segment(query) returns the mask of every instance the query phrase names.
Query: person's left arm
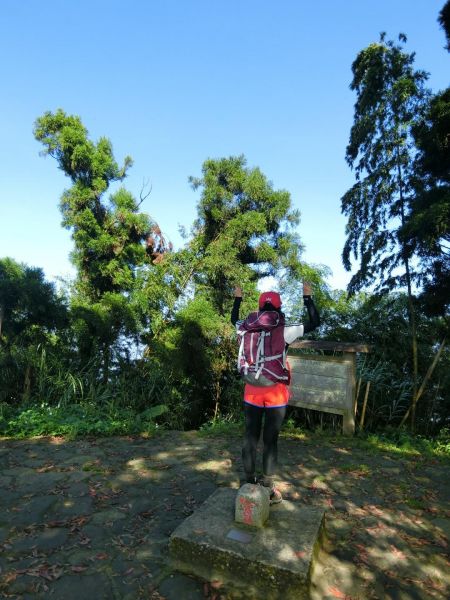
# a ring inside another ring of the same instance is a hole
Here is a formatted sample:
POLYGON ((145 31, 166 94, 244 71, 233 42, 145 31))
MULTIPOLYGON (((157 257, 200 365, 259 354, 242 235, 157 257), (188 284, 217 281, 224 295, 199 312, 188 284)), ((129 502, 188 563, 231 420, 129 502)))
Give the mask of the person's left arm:
POLYGON ((231 323, 235 326, 237 322, 239 319, 239 314, 240 306, 242 302, 242 291, 240 287, 236 287, 234 292, 235 296, 233 305, 231 313, 231 323))
POLYGON ((304 324, 294 324, 286 326, 284 335, 286 343, 289 345, 299 337, 301 337, 305 334, 314 330, 320 325, 320 317, 311 295, 311 288, 310 283, 304 282, 303 287, 303 300, 308 313, 308 321, 304 324))

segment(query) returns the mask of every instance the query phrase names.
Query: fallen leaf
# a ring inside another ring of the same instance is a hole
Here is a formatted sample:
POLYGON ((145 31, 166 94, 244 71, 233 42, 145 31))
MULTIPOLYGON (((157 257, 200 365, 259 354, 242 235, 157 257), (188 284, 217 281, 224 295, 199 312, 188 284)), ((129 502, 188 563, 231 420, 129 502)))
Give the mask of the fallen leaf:
POLYGON ((88 567, 79 565, 81 566, 79 566, 75 565, 71 567, 72 572, 78 573, 87 570, 88 567))
POLYGON ((108 558, 108 555, 105 553, 99 553, 94 557, 99 560, 104 560, 108 558))
POLYGON ((340 590, 336 587, 333 586, 328 588, 328 593, 332 595, 333 597, 345 600, 352 600, 351 597, 340 590))
POLYGON ((304 558, 306 555, 306 551, 297 551, 293 553, 296 554, 294 555, 298 558, 304 558))
POLYGON ((6 573, 3 578, 3 581, 7 584, 11 583, 15 581, 18 575, 19 574, 15 571, 11 571, 13 572, 6 573))

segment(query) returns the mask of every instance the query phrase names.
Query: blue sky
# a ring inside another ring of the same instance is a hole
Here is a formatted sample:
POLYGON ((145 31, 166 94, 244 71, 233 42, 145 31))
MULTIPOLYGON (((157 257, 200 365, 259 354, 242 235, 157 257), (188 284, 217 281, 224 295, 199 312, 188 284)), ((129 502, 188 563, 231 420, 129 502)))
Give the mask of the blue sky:
POLYGON ((396 39, 399 31, 408 35, 407 51, 416 51, 416 67, 430 72, 429 86, 435 92, 449 85, 449 55, 444 49, 446 36, 436 21, 445 0, 352 0, 338 1, 194 0, 138 1, 96 0, 59 1, 3 0, 0 27, 1 82, 0 107, 0 255, 43 268, 48 278, 71 274, 68 256, 72 246, 69 232, 60 227, 59 198, 69 183, 52 159, 39 156, 41 148, 32 136, 33 121, 45 111, 60 108, 80 116, 94 141, 103 135, 111 139, 119 163, 129 153, 135 162, 124 185, 138 197, 144 180, 150 180, 152 192, 142 205, 178 248, 182 243, 177 226, 191 227, 200 193, 189 188, 188 177, 200 175, 204 159, 244 154, 250 167, 258 166, 278 189, 287 189, 302 216, 298 231, 306 247, 304 258, 307 262, 327 264, 332 270, 331 287, 344 288, 350 278, 340 265, 346 219, 340 214, 340 198, 354 181, 344 158, 353 116, 354 95, 349 89, 352 62, 360 50, 378 39, 381 31, 396 39))

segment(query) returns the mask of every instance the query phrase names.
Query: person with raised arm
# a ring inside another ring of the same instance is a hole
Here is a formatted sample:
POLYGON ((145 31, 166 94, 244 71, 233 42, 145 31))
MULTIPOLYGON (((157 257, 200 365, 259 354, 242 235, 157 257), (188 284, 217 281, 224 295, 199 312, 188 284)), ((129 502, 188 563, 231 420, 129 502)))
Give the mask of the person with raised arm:
POLYGON ((285 416, 289 398, 290 373, 286 357, 288 347, 294 340, 315 329, 320 325, 320 318, 312 297, 310 283, 303 282, 303 300, 309 316, 307 323, 286 323, 280 295, 274 291, 260 293, 257 311, 249 314, 245 320, 239 320, 239 313, 242 300, 242 288, 236 287, 234 293, 235 298, 231 313, 231 322, 236 328, 240 341, 238 368, 245 382, 244 395, 245 435, 242 451, 242 459, 247 483, 258 483, 270 488, 270 504, 276 504, 282 501, 282 494, 275 484, 277 461, 277 445, 279 433, 285 416), (263 430, 263 474, 259 479, 256 475, 256 456, 261 430, 263 430))

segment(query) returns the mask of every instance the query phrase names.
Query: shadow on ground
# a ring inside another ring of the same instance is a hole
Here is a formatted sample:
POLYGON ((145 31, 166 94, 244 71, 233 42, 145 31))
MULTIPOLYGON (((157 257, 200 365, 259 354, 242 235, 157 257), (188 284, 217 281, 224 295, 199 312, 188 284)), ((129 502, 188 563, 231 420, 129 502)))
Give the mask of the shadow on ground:
MULTIPOLYGON (((137 599, 198 600, 202 598, 227 598, 226 591, 172 571, 168 561, 168 539, 173 530, 219 486, 238 487, 241 474, 240 439, 232 436, 204 437, 195 432, 166 432, 148 439, 132 437, 69 441, 58 438, 0 442, 0 597, 23 599, 51 598, 64 600, 93 599, 137 599)), ((312 436, 303 440, 284 438, 279 442, 281 488, 285 497, 299 504, 325 507, 327 539, 319 557, 311 591, 313 600, 420 599, 445 599, 450 597, 449 556, 450 521, 448 464, 425 458, 362 449, 356 442, 343 438, 331 440, 312 436)))

